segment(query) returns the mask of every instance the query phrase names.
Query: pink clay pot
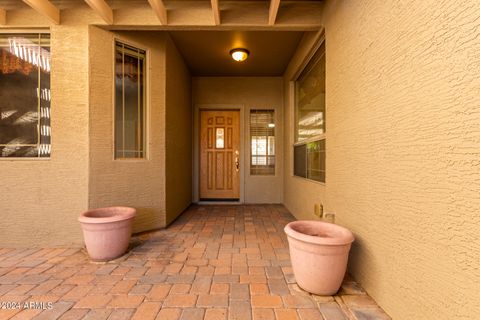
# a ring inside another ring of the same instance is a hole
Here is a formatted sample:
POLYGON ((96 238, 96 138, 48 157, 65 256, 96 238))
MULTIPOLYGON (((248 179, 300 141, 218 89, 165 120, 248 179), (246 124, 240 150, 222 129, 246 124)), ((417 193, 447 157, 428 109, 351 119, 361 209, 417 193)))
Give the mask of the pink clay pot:
POLYGON ((330 223, 315 221, 301 220, 288 223, 284 229, 288 239, 291 261, 294 274, 298 285, 303 289, 309 292, 319 295, 333 295, 339 290, 346 271, 349 251, 354 238, 353 234, 346 228, 330 223))
POLYGON ((116 258, 124 254, 128 247, 131 235, 133 218, 135 217, 136 211, 134 208, 126 207, 108 207, 88 211, 81 214, 78 219, 81 224, 83 232, 85 244, 90 258, 95 261, 104 261, 116 258))

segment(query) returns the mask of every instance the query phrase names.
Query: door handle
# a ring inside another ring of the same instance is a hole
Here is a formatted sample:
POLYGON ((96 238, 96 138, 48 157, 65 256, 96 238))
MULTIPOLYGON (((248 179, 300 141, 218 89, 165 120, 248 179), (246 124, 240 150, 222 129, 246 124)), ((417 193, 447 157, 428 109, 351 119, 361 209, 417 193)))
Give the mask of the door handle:
POLYGON ((239 151, 237 150, 235 150, 235 154, 236 156, 235 160, 236 172, 239 172, 239 151))

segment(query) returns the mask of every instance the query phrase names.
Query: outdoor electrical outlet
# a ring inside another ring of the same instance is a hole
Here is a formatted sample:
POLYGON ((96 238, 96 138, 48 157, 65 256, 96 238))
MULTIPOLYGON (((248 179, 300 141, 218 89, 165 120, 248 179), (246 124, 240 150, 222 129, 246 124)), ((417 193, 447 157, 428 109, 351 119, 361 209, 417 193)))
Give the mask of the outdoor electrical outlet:
POLYGON ((315 204, 314 207, 314 213, 317 217, 321 218, 323 214, 323 205, 321 204, 315 204))
POLYGON ((324 217, 326 221, 331 223, 335 223, 335 213, 326 213, 324 217))

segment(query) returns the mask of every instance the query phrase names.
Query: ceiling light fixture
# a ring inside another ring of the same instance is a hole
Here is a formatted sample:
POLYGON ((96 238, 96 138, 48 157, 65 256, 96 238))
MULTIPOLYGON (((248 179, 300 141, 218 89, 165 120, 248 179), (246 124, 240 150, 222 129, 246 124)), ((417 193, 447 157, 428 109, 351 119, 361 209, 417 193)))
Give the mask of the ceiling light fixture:
POLYGON ((230 51, 230 54, 234 60, 238 62, 242 62, 246 60, 248 57, 250 53, 247 49, 241 48, 235 48, 230 51))

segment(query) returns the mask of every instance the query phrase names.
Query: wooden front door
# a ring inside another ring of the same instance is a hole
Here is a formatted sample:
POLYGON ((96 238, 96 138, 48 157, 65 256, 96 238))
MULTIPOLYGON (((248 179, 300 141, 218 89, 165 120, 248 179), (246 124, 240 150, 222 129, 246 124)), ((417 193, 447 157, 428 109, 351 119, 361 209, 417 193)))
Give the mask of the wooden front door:
POLYGON ((202 110, 200 118, 200 197, 201 200, 223 199, 228 200, 238 200, 240 196, 240 169, 239 165, 240 157, 240 115, 239 111, 210 111, 202 110))

